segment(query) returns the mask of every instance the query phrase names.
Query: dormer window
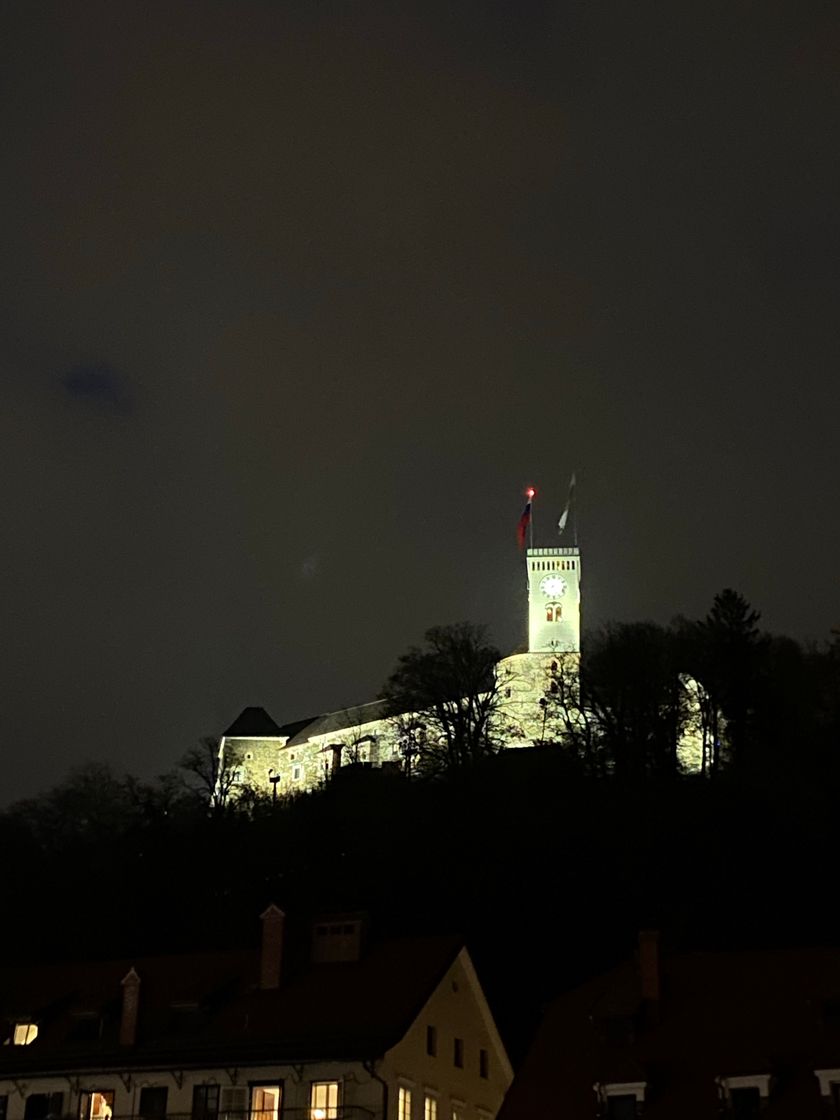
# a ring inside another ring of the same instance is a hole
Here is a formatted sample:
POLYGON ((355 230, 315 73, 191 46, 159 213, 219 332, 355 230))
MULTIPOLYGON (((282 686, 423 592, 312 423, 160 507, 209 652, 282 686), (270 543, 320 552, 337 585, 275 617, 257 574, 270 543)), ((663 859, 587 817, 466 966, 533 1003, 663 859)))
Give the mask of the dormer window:
POLYGON ((642 1108, 645 1096, 646 1082, 626 1082, 622 1083, 598 1083, 593 1087, 598 1097, 599 1105, 599 1115, 608 1120, 634 1120, 642 1115, 642 1108))
POLYGON ((12 1039, 12 1044, 16 1046, 22 1046, 31 1044, 38 1037, 38 1024, 30 1022, 18 1022, 14 1024, 12 1039))
POLYGON ((823 1069, 814 1071, 820 1085, 820 1093, 824 1100, 831 1101, 834 1110, 830 1115, 840 1117, 840 1069, 823 1069))
POLYGON ((767 1101, 770 1091, 770 1074, 730 1077, 717 1079, 721 1095, 728 1115, 739 1120, 748 1120, 753 1117, 758 1117, 767 1101))

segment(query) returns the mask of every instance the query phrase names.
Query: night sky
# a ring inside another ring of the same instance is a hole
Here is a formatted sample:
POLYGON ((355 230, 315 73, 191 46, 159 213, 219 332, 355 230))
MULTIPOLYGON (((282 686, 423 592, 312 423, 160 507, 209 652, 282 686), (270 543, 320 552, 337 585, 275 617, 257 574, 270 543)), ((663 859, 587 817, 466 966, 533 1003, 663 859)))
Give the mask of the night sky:
POLYGON ((835 1, 416 0, 6 2, 0 11, 2 377, 4 778, 0 802, 42 789, 88 758, 148 776, 164 771, 202 735, 220 732, 246 704, 262 704, 281 722, 375 697, 399 653, 431 625, 466 619, 485 623, 505 651, 524 637, 524 568, 514 540, 525 485, 536 484, 536 543, 550 544, 572 470, 577 470, 586 622, 704 614, 718 589, 734 585, 760 610, 767 628, 821 641, 839 621, 840 14, 835 1))

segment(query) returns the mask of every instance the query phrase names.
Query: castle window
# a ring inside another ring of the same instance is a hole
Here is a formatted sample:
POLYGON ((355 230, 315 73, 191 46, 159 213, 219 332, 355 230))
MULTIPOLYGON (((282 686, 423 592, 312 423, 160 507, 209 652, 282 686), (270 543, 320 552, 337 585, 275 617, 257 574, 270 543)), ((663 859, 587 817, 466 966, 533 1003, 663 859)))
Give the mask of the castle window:
POLYGON ((301 765, 294 765, 292 769, 292 781, 300 781, 302 774, 301 765))
POLYGON ((428 1056, 437 1057, 437 1027, 429 1024, 426 1029, 426 1051, 428 1056))
POLYGON ((328 1082, 313 1082, 311 1086, 310 1101, 310 1120, 335 1120, 338 1114, 339 1094, 339 1082, 335 1081, 328 1082))
POLYGON ((426 1092, 424 1098, 424 1120, 437 1120, 438 1114, 438 1105, 437 1098, 428 1092, 426 1092))
POLYGON ((487 1049, 483 1048, 479 1050, 479 1074, 482 1079, 489 1079, 489 1054, 487 1049))
POLYGON ((546 609, 546 622, 554 622, 554 612, 552 606, 548 606, 546 609))
POLYGON ((462 1038, 454 1038, 453 1055, 453 1062, 455 1067, 461 1069, 464 1067, 464 1042, 462 1038))

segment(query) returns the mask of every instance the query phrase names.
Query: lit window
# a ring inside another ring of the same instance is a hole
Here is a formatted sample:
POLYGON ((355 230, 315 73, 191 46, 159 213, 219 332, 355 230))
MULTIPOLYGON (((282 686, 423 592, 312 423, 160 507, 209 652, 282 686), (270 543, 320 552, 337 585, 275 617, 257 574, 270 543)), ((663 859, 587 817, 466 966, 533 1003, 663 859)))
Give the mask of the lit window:
POLYGON ((454 1064, 456 1068, 463 1068, 464 1064, 464 1039, 454 1038, 453 1055, 454 1064))
POLYGON ((426 1029, 426 1051, 428 1056, 437 1056, 437 1028, 432 1025, 428 1025, 426 1029))
POLYGON ((451 1120, 466 1120, 467 1114, 465 1105, 461 1103, 457 1103, 453 1102, 451 1109, 451 1120))
POLYGON ((489 1055, 487 1049, 479 1049, 479 1074, 482 1079, 489 1079, 489 1055))
POLYGON ((400 1086, 398 1093, 398 1120, 412 1120, 412 1090, 404 1086, 400 1086))
POLYGON ((437 1120, 438 1112, 438 1103, 435 1097, 427 1093, 424 1099, 424 1120, 437 1120))
POLYGON ((21 1046, 30 1044, 38 1037, 38 1026, 34 1023, 16 1023, 14 1026, 13 1040, 13 1045, 21 1046))
POLYGON ((315 1082, 311 1084, 310 1103, 310 1120, 336 1120, 338 1114, 339 1084, 336 1080, 329 1082, 315 1082))
POLYGON ((280 1110, 282 1088, 279 1084, 273 1085, 253 1086, 251 1090, 251 1120, 277 1120, 280 1110))
POLYGON ((109 1090, 101 1091, 87 1091, 80 1094, 79 1120, 110 1120, 113 1114, 114 1098, 114 1091, 109 1090))

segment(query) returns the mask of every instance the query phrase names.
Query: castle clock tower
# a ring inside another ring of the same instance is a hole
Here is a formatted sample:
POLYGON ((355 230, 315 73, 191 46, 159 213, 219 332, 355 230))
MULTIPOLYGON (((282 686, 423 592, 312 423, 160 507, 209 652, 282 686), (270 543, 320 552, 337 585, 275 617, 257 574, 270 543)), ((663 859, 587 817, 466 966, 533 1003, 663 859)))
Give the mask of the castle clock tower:
POLYGON ((529 617, 528 653, 580 653, 580 555, 578 547, 554 547, 550 548, 532 548, 527 551, 529 617))

